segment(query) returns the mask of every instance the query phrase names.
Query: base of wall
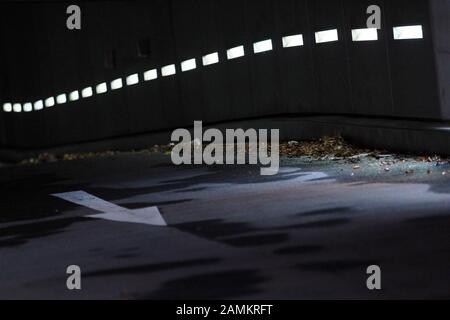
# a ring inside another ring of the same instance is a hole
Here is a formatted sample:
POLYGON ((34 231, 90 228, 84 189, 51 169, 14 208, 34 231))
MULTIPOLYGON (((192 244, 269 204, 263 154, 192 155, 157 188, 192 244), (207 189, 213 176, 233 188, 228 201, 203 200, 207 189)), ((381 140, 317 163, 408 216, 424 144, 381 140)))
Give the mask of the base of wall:
MULTIPOLYGON (((421 153, 445 155, 450 155, 450 122, 430 122, 415 120, 408 120, 335 116, 307 116, 303 117, 277 117, 237 121, 218 124, 210 126, 222 130, 230 128, 280 129, 280 141, 317 139, 325 135, 333 135, 340 134, 349 141, 364 147, 382 149, 398 152, 411 153, 421 153)), ((147 148, 156 144, 166 144, 170 142, 171 131, 148 133, 130 136, 43 149, 23 150, 8 148, 0 148, 0 160, 6 162, 17 162, 34 157, 45 152, 61 155, 66 153, 87 152, 98 152, 110 150, 122 151, 147 148)))

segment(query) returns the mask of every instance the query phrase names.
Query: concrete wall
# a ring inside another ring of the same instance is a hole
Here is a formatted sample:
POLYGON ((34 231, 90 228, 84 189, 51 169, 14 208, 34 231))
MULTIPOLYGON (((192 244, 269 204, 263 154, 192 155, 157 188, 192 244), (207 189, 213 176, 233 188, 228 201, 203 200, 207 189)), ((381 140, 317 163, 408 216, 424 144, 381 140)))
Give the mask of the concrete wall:
POLYGON ((433 18, 433 30, 436 65, 438 73, 439 92, 441 101, 441 106, 443 117, 447 119, 450 118, 450 20, 449 16, 450 12, 450 0, 435 0, 430 2, 433 18))
POLYGON ((106 82, 138 72, 141 80, 139 84, 87 98, 38 111, 15 113, 0 112, 0 143, 4 146, 23 148, 38 148, 192 125, 193 120, 203 120, 207 123, 280 114, 334 114, 436 119, 450 119, 449 90, 449 0, 212 0, 155 0, 146 2, 81 2, 82 16, 82 31, 66 30, 66 8, 69 3, 0 3, 0 102, 30 102, 106 82), (366 27, 366 7, 377 3, 382 9, 383 24, 376 42, 352 42, 351 29, 366 27), (416 40, 393 40, 392 26, 422 24, 425 38, 416 40), (177 65, 177 75, 143 83, 142 72, 172 63, 177 65), (313 32, 338 28, 339 42, 315 44, 313 32), (282 48, 282 36, 303 33, 304 47, 282 48), (252 43, 271 38, 274 50, 253 55, 252 43), (246 54, 243 58, 226 61, 226 49, 244 44, 246 54), (202 55, 218 51, 221 62, 208 66, 201 66, 202 55), (197 58, 197 69, 181 73, 180 61, 197 58))

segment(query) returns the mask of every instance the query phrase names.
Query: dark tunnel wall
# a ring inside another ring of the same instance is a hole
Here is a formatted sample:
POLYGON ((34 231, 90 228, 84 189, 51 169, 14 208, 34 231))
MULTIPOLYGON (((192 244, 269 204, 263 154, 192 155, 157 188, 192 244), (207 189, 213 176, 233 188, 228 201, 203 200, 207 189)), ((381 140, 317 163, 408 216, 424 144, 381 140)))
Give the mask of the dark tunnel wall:
POLYGON ((441 106, 443 113, 443 117, 447 119, 450 118, 450 20, 449 16, 450 10, 450 1, 446 0, 435 0, 431 2, 432 17, 434 17, 432 26, 434 38, 434 46, 436 58, 436 63, 438 74, 438 79, 441 102, 441 106))
POLYGON ((0 112, 0 143, 5 146, 23 148, 43 147, 192 125, 193 120, 212 122, 280 114, 348 114, 440 119, 450 119, 448 95, 449 73, 448 24, 450 17, 449 0, 398 0, 394 1, 340 0, 155 0, 147 2, 82 2, 82 30, 70 32, 66 27, 66 8, 69 3, 0 3, 0 102, 30 102, 105 82, 139 72, 140 83, 117 90, 33 112, 0 112), (378 31, 378 41, 352 42, 351 29, 366 28, 366 7, 377 3, 382 9, 382 29, 378 31), (393 40, 392 27, 422 24, 424 39, 401 41, 393 40), (175 63, 178 74, 143 82, 143 71, 175 63), (313 32, 338 28, 339 42, 316 44, 313 32), (302 33, 305 46, 282 48, 281 37, 302 33), (274 50, 258 54, 253 53, 252 43, 271 38, 274 50), (244 44, 246 56, 227 61, 226 49, 244 44), (202 56, 218 51, 220 63, 202 67, 202 56), (186 72, 180 71, 180 61, 196 57, 197 69, 186 72))

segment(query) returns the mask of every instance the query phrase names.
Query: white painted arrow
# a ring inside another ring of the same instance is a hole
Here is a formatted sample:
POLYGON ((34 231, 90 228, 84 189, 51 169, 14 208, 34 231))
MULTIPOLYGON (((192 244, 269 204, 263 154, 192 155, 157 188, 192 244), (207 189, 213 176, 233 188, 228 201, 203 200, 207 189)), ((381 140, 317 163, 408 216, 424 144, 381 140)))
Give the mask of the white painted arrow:
POLYGON ((75 191, 71 192, 53 194, 51 195, 67 201, 102 212, 99 214, 89 215, 88 217, 108 220, 120 222, 138 223, 159 226, 168 226, 156 206, 138 209, 127 209, 92 195, 84 191, 75 191))

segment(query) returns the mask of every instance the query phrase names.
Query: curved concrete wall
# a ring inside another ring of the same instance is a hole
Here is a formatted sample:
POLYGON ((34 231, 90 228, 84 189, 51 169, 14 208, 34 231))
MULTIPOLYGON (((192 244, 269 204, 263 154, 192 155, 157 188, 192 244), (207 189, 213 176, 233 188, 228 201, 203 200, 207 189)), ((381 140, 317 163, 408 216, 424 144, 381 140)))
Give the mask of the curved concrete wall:
POLYGON ((438 119, 449 119, 449 103, 445 89, 448 83, 448 38, 449 0, 399 0, 395 1, 343 0, 156 0, 149 2, 82 2, 82 31, 69 31, 66 27, 66 3, 16 3, 0 4, 0 75, 0 103, 21 103, 21 112, 0 112, 0 141, 3 146, 22 148, 38 148, 192 125, 193 120, 202 120, 207 123, 280 114, 339 114, 438 119), (366 28, 366 7, 377 3, 382 9, 382 26, 376 41, 352 41, 352 29, 366 28), (78 90, 86 87, 93 87, 93 96, 24 113, 24 103, 37 101, 78 90), (394 40, 393 27, 420 25, 423 32, 423 39, 394 40), (315 32, 337 29, 338 42, 316 43, 315 32), (303 46, 284 48, 282 37, 299 34, 303 36, 303 46), (253 43, 268 39, 272 40, 272 50, 254 54, 253 43), (246 55, 232 60, 227 60, 227 49, 242 45, 246 55), (202 66, 202 56, 218 52, 219 63, 202 66), (196 69, 182 72, 181 61, 196 58, 196 69), (176 75, 161 77, 161 66, 175 64, 176 75), (158 79, 144 82, 144 71, 158 69, 158 79), (127 87, 126 77, 138 73, 139 83, 127 87), (111 81, 122 77, 123 88, 111 91, 111 81), (107 82, 107 92, 96 95, 94 86, 107 82))

